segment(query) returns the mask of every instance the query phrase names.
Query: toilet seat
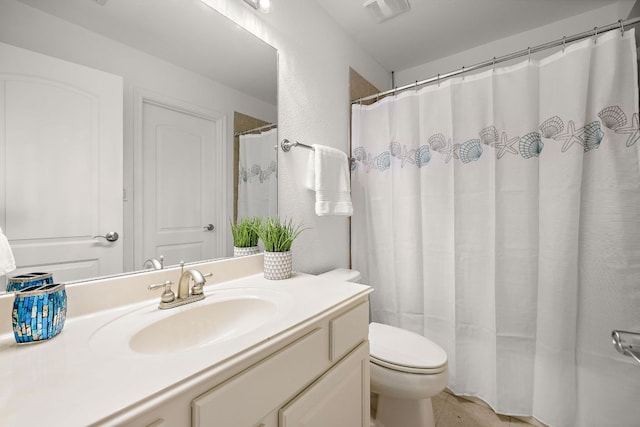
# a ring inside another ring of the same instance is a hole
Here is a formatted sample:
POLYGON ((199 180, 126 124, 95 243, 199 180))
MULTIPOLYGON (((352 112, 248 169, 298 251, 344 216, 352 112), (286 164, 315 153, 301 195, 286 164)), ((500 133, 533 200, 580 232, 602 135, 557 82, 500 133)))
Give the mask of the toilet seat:
POLYGON ((370 360, 373 364, 399 372, 414 374, 431 375, 440 373, 447 370, 447 355, 443 349, 428 339, 415 333, 391 326, 372 322, 369 326, 370 360))
POLYGON ((399 365, 384 361, 371 356, 370 358, 370 362, 378 366, 395 371, 403 373, 417 374, 426 375, 432 375, 440 373, 446 370, 448 366, 445 362, 445 364, 437 368, 433 368, 429 369, 425 368, 408 367, 408 366, 399 365))

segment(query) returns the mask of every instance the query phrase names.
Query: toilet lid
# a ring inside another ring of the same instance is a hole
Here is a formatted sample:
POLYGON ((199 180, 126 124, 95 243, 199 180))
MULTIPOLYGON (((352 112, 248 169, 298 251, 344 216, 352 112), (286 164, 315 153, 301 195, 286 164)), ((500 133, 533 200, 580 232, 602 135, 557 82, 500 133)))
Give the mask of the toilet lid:
POLYGON ((409 331, 386 325, 373 322, 369 326, 369 335, 371 362, 387 368, 403 372, 425 374, 434 374, 444 371, 447 367, 447 355, 443 349, 425 337, 409 331))

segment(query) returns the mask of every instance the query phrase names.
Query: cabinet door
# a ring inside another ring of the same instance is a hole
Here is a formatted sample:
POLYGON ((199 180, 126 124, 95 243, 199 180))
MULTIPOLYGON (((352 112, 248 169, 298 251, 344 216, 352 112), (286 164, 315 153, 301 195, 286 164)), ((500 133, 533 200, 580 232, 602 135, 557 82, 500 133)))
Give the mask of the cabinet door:
POLYGON ((250 427, 263 425, 268 426, 273 424, 264 421, 264 417, 281 406, 328 368, 328 335, 326 329, 318 329, 261 362, 193 400, 192 405, 192 427, 250 427))
POLYGON ((285 407, 280 410, 280 427, 354 427, 358 426, 367 427, 369 423, 369 347, 367 340, 330 370, 285 407))

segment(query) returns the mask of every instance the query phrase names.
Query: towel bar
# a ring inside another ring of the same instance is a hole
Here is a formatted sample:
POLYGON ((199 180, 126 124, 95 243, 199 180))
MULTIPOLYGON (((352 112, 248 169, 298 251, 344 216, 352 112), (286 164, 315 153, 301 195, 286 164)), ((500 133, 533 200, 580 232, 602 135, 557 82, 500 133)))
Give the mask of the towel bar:
MULTIPOLYGON (((283 139, 281 142, 281 147, 282 151, 287 152, 289 152, 292 147, 296 147, 298 146, 309 149, 315 151, 313 146, 312 146, 298 142, 299 141, 292 142, 287 139, 283 139)), ((348 157, 349 161, 349 165, 351 166, 355 160, 353 157, 348 157)))
POLYGON ((281 147, 284 152, 286 152, 290 151, 291 147, 301 146, 302 147, 315 151, 313 147, 296 141, 292 142, 287 139, 283 139, 281 142, 281 147))

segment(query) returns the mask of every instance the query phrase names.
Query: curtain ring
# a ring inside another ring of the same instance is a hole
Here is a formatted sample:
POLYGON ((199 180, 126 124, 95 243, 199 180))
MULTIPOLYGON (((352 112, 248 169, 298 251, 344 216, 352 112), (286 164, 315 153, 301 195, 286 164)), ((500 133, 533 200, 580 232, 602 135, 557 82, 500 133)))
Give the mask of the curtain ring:
POLYGON ((415 89, 417 93, 418 90, 418 82, 416 79, 415 84, 415 89))
POLYGON ((596 27, 598 26, 594 27, 594 44, 598 43, 597 42, 598 31, 598 27, 596 27))
POLYGON ((465 72, 465 66, 462 66, 462 70, 461 72, 463 81, 465 78, 464 74, 465 72))
POLYGON ((531 48, 529 47, 527 48, 528 54, 528 60, 530 63, 531 59, 531 48))
POLYGON ((438 72, 437 77, 437 82, 439 88, 440 86, 440 75, 438 72))
POLYGON ((621 32, 621 36, 624 36, 624 33, 625 31, 622 19, 618 20, 621 32))
POLYGON ((562 43, 562 51, 564 54, 566 47, 566 36, 563 36, 562 43))
POLYGON ((493 59, 492 68, 493 66, 493 71, 495 71, 496 58, 494 55, 493 59))

